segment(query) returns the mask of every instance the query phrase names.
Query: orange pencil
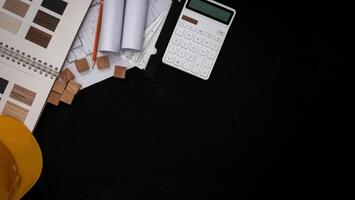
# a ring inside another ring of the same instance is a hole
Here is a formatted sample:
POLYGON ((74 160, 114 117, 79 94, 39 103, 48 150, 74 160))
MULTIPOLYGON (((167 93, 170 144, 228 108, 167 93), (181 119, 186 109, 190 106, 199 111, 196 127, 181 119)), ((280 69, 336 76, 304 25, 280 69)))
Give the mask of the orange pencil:
POLYGON ((99 8, 99 12, 97 25, 96 29, 96 33, 95 37, 94 46, 92 57, 92 58, 94 65, 95 65, 97 58, 97 54, 99 39, 101 27, 102 16, 103 8, 103 0, 100 0, 99 5, 100 3, 99 8))

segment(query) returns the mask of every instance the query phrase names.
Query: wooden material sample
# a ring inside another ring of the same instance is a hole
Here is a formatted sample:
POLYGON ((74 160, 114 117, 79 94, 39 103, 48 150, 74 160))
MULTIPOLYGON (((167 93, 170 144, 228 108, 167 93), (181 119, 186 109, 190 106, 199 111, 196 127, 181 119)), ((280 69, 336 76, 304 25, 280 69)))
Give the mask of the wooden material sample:
POLYGON ((52 92, 53 91, 57 93, 62 94, 65 89, 66 85, 65 83, 60 80, 56 80, 52 88, 52 92))
POLYGON ((61 98, 60 102, 61 101, 69 105, 71 105, 75 95, 72 93, 66 90, 65 89, 61 97, 61 98))
POLYGON ((47 102, 56 106, 58 106, 60 102, 61 98, 62 95, 57 93, 53 91, 51 91, 47 99, 47 102))
POLYGON ((11 102, 7 101, 5 106, 2 112, 2 114, 7 115, 13 117, 18 120, 22 122, 24 122, 27 116, 28 112, 28 110, 21 107, 11 102))
POLYGON ((75 64, 77 69, 79 73, 81 73, 85 71, 90 69, 88 62, 87 62, 86 58, 81 58, 83 59, 77 60, 76 59, 75 64))
POLYGON ((65 90, 75 95, 77 94, 81 87, 81 85, 73 80, 71 80, 67 85, 65 90))
POLYGON ((51 35, 31 26, 29 29, 29 30, 26 35, 25 39, 34 43, 42 47, 47 48, 50 41, 52 37, 51 35))
POLYGON ((19 85, 15 84, 12 89, 11 94, 10 92, 10 97, 14 99, 27 105, 31 106, 36 96, 36 93, 23 87, 19 85))
POLYGON ((41 5, 41 6, 46 8, 56 13, 61 15, 63 14, 68 3, 64 1, 60 0, 43 0, 42 4, 41 5))
POLYGON ((0 77, 0 94, 3 94, 4 93, 6 88, 8 84, 8 81, 0 77))
POLYGON ((118 78, 125 79, 126 71, 127 69, 125 67, 119 66, 115 66, 114 75, 114 77, 118 78))
POLYGON ((71 70, 67 68, 65 69, 61 72, 59 76, 61 80, 65 83, 66 83, 75 78, 74 74, 70 71, 71 70))
POLYGON ((104 69, 109 67, 110 66, 109 61, 109 60, 108 56, 100 56, 102 57, 98 57, 97 60, 97 65, 98 69, 104 69))
POLYGON ((35 23, 50 30, 54 32, 60 20, 57 18, 51 15, 40 10, 39 9, 33 21, 35 23))
POLYGON ((2 28, 14 34, 18 34, 17 33, 22 23, 21 21, 11 16, 6 14, 6 13, 0 11, 0 28, 2 28))
POLYGON ((6 0, 3 6, 3 8, 21 17, 24 17, 26 14, 29 8, 29 6, 28 4, 23 2, 19 0, 6 0))

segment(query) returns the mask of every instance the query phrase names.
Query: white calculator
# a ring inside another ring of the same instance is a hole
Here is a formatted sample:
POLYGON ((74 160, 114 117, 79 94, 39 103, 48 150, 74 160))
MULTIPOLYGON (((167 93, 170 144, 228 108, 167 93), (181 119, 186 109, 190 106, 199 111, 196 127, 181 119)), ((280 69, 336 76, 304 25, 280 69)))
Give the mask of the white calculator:
POLYGON ((206 80, 209 78, 219 53, 235 14, 235 10, 212 0, 186 0, 184 7, 181 13, 173 33, 163 57, 163 63, 203 79, 206 80))

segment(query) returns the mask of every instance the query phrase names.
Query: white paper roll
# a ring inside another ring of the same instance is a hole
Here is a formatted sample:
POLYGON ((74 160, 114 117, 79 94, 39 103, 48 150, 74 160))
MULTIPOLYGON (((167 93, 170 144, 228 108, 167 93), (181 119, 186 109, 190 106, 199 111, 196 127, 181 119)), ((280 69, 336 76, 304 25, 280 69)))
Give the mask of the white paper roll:
POLYGON ((122 40, 122 49, 126 49, 135 50, 139 51, 142 50, 144 38, 144 33, 146 25, 146 21, 148 8, 148 0, 126 0, 125 10, 124 25, 122 40))
POLYGON ((101 27, 99 47, 99 51, 104 52, 109 52, 120 53, 121 49, 121 44, 123 24, 124 12, 125 4, 125 0, 104 0, 103 10, 102 23, 101 27))

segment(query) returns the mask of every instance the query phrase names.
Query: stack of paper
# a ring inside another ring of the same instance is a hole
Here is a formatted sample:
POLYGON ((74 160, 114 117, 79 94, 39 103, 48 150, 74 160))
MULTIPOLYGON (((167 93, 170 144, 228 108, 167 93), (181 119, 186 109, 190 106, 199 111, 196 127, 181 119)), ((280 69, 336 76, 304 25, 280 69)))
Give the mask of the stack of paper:
MULTIPOLYGON (((114 43, 109 44, 105 44, 102 42, 107 35, 108 31, 105 31, 104 19, 103 18, 102 30, 100 40, 99 50, 103 50, 103 52, 99 52, 97 56, 104 55, 108 55, 110 62, 110 67, 106 69, 99 69, 95 66, 91 69, 81 73, 78 72, 75 66, 75 61, 86 57, 89 65, 93 65, 91 58, 93 51, 93 44, 95 39, 96 27, 98 16, 98 0, 93 0, 92 4, 73 44, 67 58, 64 68, 68 68, 72 71, 76 78, 75 80, 82 85, 82 89, 113 76, 114 68, 116 66, 123 66, 129 69, 135 66, 144 70, 151 55, 156 53, 155 45, 164 24, 171 5, 171 0, 148 0, 148 5, 147 14, 143 16, 135 16, 142 21, 144 17, 146 26, 145 25, 144 39, 141 45, 135 40, 126 39, 128 40, 124 43, 109 47, 114 43)), ((131 27, 118 24, 116 28, 120 27, 120 32, 125 34, 121 27, 128 29, 128 33, 134 32, 131 27)), ((102 17, 105 18, 105 11, 102 17)), ((120 38, 119 34, 116 38, 120 38)), ((134 18, 131 15, 130 18, 134 18)), ((136 38, 140 36, 135 36, 136 38)))

